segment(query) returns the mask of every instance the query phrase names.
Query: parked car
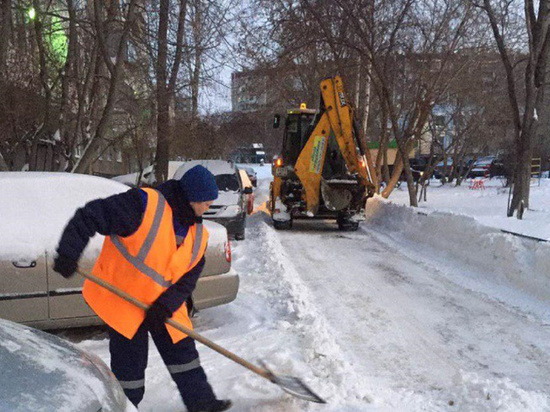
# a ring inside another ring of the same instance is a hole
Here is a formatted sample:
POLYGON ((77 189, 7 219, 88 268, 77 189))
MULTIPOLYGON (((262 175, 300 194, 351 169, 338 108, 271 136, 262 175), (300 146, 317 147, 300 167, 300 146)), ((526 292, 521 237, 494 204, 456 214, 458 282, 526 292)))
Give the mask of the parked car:
POLYGON ((474 164, 473 167, 467 177, 473 178, 480 177, 487 177, 506 176, 507 172, 506 168, 502 160, 495 156, 487 156, 479 158, 474 164))
POLYGON ((206 167, 215 177, 219 192, 219 197, 214 202, 208 211, 204 213, 203 217, 221 224, 227 228, 229 235, 234 237, 237 240, 245 240, 245 233, 247 209, 247 196, 253 192, 252 188, 244 186, 238 170, 233 162, 221 160, 194 160, 185 163, 175 172, 174 179, 180 179, 186 171, 198 165, 206 167))
MULTIPOLYGON (((0 172, 0 179, 0 253, 0 317, 44 329, 85 326, 102 323, 85 303, 81 295, 83 280, 80 276, 65 279, 52 270, 55 249, 65 225, 77 209, 90 200, 126 191, 130 187, 111 180, 93 176, 62 173, 20 172, 0 172)), ((206 264, 192 297, 195 309, 204 309, 230 302, 235 299, 239 284, 238 275, 231 266, 231 251, 226 228, 213 222, 205 222, 210 237, 206 255, 206 264)), ((103 236, 96 235, 86 248, 79 263, 82 269, 88 270, 92 268, 102 246, 103 236)))
POLYGON ((247 166, 239 166, 238 169, 243 170, 245 171, 253 186, 253 187, 257 187, 257 174, 255 170, 251 167, 247 166))
POLYGON ((0 411, 53 411, 112 412, 137 411, 125 395, 119 383, 104 362, 96 356, 84 351, 56 336, 0 318, 0 403, 0 411))
MULTIPOLYGON (((424 171, 426 167, 426 161, 422 158, 410 158, 409 161, 411 169, 411 171, 414 182, 418 182, 423 175, 424 171)), ((402 171, 400 178, 401 181, 406 181, 406 176, 404 171, 402 171)))

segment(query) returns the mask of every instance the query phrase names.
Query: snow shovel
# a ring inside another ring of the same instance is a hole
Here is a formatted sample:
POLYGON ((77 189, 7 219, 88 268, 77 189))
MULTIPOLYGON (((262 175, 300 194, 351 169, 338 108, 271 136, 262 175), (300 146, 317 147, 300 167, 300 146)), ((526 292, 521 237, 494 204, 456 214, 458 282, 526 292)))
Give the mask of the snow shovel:
MULTIPOLYGON (((298 377, 276 375, 262 362, 262 368, 251 363, 215 343, 183 325, 169 318, 166 323, 184 333, 208 347, 264 378, 277 385, 284 391, 298 398, 309 401, 319 403, 326 403, 326 401, 316 394, 305 384, 298 377)), ((107 282, 91 274, 77 269, 78 273, 87 279, 103 287, 123 299, 145 311, 149 308, 149 306, 107 282)))

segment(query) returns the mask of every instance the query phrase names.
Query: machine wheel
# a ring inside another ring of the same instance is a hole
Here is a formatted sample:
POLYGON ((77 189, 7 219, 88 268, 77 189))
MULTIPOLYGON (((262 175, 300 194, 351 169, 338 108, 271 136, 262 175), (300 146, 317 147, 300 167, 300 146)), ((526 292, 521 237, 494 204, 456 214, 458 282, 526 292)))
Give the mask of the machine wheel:
POLYGON ((337 220, 339 230, 344 231, 357 231, 359 227, 359 222, 357 222, 353 221, 346 217, 339 216, 337 220))
POLYGON ((292 220, 285 221, 281 221, 273 220, 273 225, 276 230, 288 230, 292 228, 292 220))
POLYGON ((236 241, 240 241, 245 239, 245 233, 244 231, 241 233, 236 233, 235 235, 235 239, 236 241))

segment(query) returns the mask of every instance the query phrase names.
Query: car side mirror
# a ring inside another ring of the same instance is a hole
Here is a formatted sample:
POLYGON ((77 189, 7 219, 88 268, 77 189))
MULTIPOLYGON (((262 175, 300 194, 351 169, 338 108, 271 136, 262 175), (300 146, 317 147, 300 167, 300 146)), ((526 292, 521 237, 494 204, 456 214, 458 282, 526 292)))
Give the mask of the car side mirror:
POLYGON ((273 123, 273 128, 275 129, 279 128, 280 124, 280 116, 279 114, 275 114, 274 116, 273 123))
POLYGON ((245 187, 243 191, 244 194, 252 194, 253 192, 252 188, 250 187, 245 187))

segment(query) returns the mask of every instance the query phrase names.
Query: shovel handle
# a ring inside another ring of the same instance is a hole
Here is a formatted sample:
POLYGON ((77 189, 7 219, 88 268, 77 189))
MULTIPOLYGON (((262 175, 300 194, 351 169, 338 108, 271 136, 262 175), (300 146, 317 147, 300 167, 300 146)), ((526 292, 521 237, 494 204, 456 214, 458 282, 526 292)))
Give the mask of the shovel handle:
MULTIPOLYGON (((229 351, 203 336, 181 324, 171 319, 167 319, 166 323, 196 340, 213 350, 246 368, 260 376, 272 382, 273 382, 273 374, 249 362, 235 354, 229 351)), ((77 272, 85 278, 101 286, 130 303, 145 311, 149 309, 150 306, 136 299, 127 293, 105 281, 91 274, 78 269, 77 272)))

